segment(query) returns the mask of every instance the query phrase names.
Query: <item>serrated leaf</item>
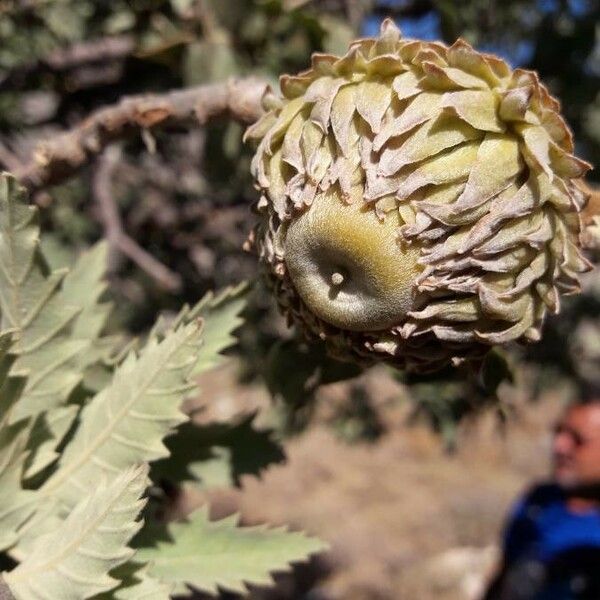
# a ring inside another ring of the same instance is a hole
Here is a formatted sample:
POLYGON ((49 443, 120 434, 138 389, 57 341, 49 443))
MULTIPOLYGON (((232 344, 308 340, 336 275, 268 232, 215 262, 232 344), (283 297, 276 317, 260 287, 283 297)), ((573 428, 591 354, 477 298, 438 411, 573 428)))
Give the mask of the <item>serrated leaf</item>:
POLYGON ((192 309, 188 319, 202 318, 204 320, 203 343, 197 358, 194 374, 198 375, 217 365, 223 360, 221 352, 238 342, 232 333, 244 322, 240 315, 246 306, 249 286, 245 282, 233 287, 227 288, 215 296, 209 292, 198 305, 192 309))
POLYGON ((31 455, 24 473, 25 478, 30 478, 47 467, 58 458, 56 447, 62 440, 73 423, 79 410, 77 405, 60 406, 39 415, 34 421, 27 445, 31 455))
POLYGON ((79 256, 72 268, 65 277, 62 287, 62 292, 64 299, 77 306, 83 307, 73 324, 72 336, 78 339, 94 339, 99 337, 106 321, 110 307, 109 303, 103 304, 99 303, 100 298, 108 286, 104 278, 108 256, 108 246, 106 242, 100 242, 79 256))
POLYGON ((151 333, 151 337, 160 337, 169 331, 183 323, 189 323, 197 319, 203 319, 203 343, 198 353, 194 374, 198 375, 218 365, 223 360, 222 351, 234 345, 237 341, 233 333, 244 321, 240 316, 246 306, 249 285, 246 281, 236 286, 227 288, 216 295, 212 292, 208 292, 194 307, 185 306, 170 324, 160 317, 151 333))
MULTIPOLYGON (((70 338, 85 343, 84 351, 78 353, 74 360, 77 372, 82 374, 84 385, 88 383, 92 373, 98 370, 107 370, 106 365, 123 341, 121 335, 101 336, 113 306, 108 302, 100 302, 107 287, 105 276, 108 258, 108 244, 104 241, 96 244, 80 255, 63 281, 61 293, 65 302, 69 302, 81 307, 81 311, 74 320, 71 329, 70 338)), ((92 387, 92 392, 101 390, 92 387)))
POLYGON ((148 573, 158 579, 177 584, 185 583, 195 588, 214 593, 220 588, 241 592, 246 592, 244 583, 271 584, 270 572, 290 569, 290 563, 306 560, 309 555, 326 549, 321 541, 308 537, 301 533, 289 532, 283 529, 268 529, 264 526, 252 527, 237 527, 235 516, 218 521, 209 521, 207 509, 202 508, 191 515, 189 522, 175 523, 169 529, 173 542, 159 542, 157 546, 138 550, 136 557, 149 563, 148 573))
MULTIPOLYGON (((9 350, 12 343, 13 334, 13 330, 9 329, 0 332, 0 361, 3 361, 7 354, 9 350)), ((5 375, 4 373, 0 372, 0 381, 2 381, 5 375)))
POLYGON ((4 574, 4 578, 11 590, 19 600, 46 600, 51 597, 63 600, 81 600, 118 586, 118 581, 109 575, 109 571, 127 560, 134 553, 126 545, 143 524, 136 520, 145 502, 141 498, 147 485, 147 468, 138 467, 118 474, 108 484, 102 479, 89 489, 95 490, 79 501, 62 524, 56 530, 38 538, 29 556, 11 572, 4 574))
POLYGON ((77 357, 86 350, 86 341, 69 339, 66 335, 55 336, 52 342, 20 353, 11 370, 10 375, 14 377, 20 376, 26 378, 26 384, 19 402, 14 405, 11 415, 11 422, 16 422, 22 419, 35 416, 58 405, 65 400, 80 381, 82 376, 74 366, 77 357))
POLYGON ((6 396, 2 393, 8 382, 8 373, 14 359, 8 354, 13 341, 13 330, 6 330, 0 333, 0 423, 5 420, 5 417, 11 404, 6 396))
POLYGON ((121 582, 119 586, 113 590, 94 596, 94 600, 169 600, 173 585, 162 583, 148 575, 147 570, 147 566, 138 564, 134 562, 127 562, 113 570, 110 575, 117 579, 121 582))
POLYGON ((51 270, 55 270, 63 268, 70 268, 74 263, 76 259, 76 249, 62 240, 60 233, 56 232, 44 232, 40 240, 40 248, 51 270))
POLYGON ((69 341, 80 346, 80 350, 73 356, 71 366, 76 374, 78 382, 92 369, 97 365, 102 365, 115 350, 116 346, 121 342, 121 336, 101 336, 113 304, 100 301, 107 287, 105 276, 108 257, 108 246, 106 242, 99 242, 86 251, 80 254, 62 282, 60 295, 64 304, 73 304, 81 309, 69 326, 69 341))
MULTIPOLYGON (((14 377, 3 377, 0 381, 0 422, 2 427, 9 426, 8 420, 10 415, 10 409, 21 396, 25 385, 25 379, 14 377)), ((12 362, 8 356, 0 365, 0 371, 6 368, 9 369, 12 362)), ((22 425, 26 422, 21 420, 18 424, 22 425)))
POLYGON ((171 597, 171 586, 160 582, 146 574, 142 574, 138 582, 133 585, 121 587, 116 590, 111 597, 115 600, 169 600, 171 597))
POLYGON ((104 474, 118 471, 143 461, 152 461, 169 454, 162 440, 173 428, 187 419, 180 409, 181 403, 195 386, 190 379, 200 341, 201 329, 196 322, 172 331, 162 342, 151 339, 138 358, 133 352, 116 371, 110 386, 95 396, 82 410, 79 427, 64 451, 57 470, 40 490, 41 495, 58 497, 65 506, 70 507, 76 503, 82 492, 88 489, 104 474))
POLYGON ((0 177, 0 330, 14 329, 15 340, 10 351, 18 356, 11 368, 11 376, 25 376, 32 372, 38 375, 37 379, 27 383, 20 401, 15 407, 16 414, 12 416, 12 423, 37 410, 37 406, 58 403, 56 395, 69 390, 75 383, 69 373, 63 373, 64 359, 62 354, 54 354, 54 361, 48 365, 47 345, 61 335, 64 329, 76 314, 77 308, 70 305, 65 306, 58 302, 58 288, 65 274, 60 271, 49 273, 39 250, 39 231, 36 208, 28 206, 24 190, 17 185, 12 177, 5 174, 0 177), (43 366, 44 376, 38 377, 43 366))
POLYGON ((4 425, 0 430, 0 550, 10 547, 18 540, 17 530, 29 517, 33 513, 35 492, 23 489, 21 482, 23 471, 28 454, 26 448, 28 432, 24 422, 10 426, 4 425))
POLYGON ((231 471, 233 462, 231 449, 217 446, 212 448, 210 457, 203 460, 189 462, 188 469, 191 475, 196 481, 201 482, 202 489, 207 489, 224 488, 233 486, 235 482, 232 477, 231 471))
POLYGON ((3 174, 0 181, 0 319, 0 332, 11 328, 18 332, 22 329, 21 324, 25 315, 19 299, 21 282, 26 278, 28 269, 30 269, 38 242, 38 228, 35 222, 36 216, 36 209, 28 205, 22 188, 18 187, 14 180, 3 174))
MULTIPOLYGON (((83 267, 68 276, 65 270, 51 272, 40 250, 36 208, 28 205, 24 190, 16 184, 11 176, 5 174, 0 177, 0 331, 10 329, 14 330, 14 342, 10 350, 16 357, 9 374, 14 377, 26 377, 27 381, 19 402, 12 407, 10 418, 12 423, 37 414, 61 404, 81 380, 82 374, 76 359, 84 356, 98 327, 97 286, 91 281, 98 276, 98 268, 92 269, 89 259, 82 259, 83 267), (90 296, 84 295, 86 285, 90 296), (82 279, 85 285, 76 285, 82 279)), ((99 250, 91 253, 95 256, 101 254, 99 250)))

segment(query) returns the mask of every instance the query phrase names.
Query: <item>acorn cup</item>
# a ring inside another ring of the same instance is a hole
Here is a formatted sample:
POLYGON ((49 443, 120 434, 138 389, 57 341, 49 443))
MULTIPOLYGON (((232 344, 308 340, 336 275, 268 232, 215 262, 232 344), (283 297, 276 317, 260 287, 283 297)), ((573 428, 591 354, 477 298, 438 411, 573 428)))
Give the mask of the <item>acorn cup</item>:
POLYGON ((575 183, 591 166, 573 155, 573 137, 559 113, 559 105, 533 71, 513 70, 497 56, 479 53, 461 39, 449 47, 439 43, 404 39, 391 20, 384 21, 379 38, 354 41, 345 57, 314 54, 311 69, 294 76, 281 76, 281 99, 269 92, 264 99, 266 114, 246 131, 246 138, 259 141, 251 171, 261 195, 256 207, 261 221, 251 236, 283 313, 309 337, 323 339, 334 356, 368 362, 384 360, 409 370, 427 371, 481 357, 489 347, 514 341, 538 341, 545 314, 559 312, 559 295, 579 291, 578 275, 591 267, 580 250, 580 214, 588 194, 575 183))

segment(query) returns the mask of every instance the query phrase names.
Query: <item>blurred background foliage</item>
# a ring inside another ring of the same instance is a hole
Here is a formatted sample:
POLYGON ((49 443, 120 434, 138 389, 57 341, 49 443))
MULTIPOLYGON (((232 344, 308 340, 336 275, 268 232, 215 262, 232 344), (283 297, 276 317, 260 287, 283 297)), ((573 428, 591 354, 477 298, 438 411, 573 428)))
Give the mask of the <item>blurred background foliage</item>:
MULTIPOLYGON (((501 55, 514 67, 535 68, 563 104, 565 116, 575 133, 578 154, 596 165, 600 156, 600 3, 596 0, 312 0, 0 0, 0 162, 6 170, 14 170, 29 157, 36 142, 80 122, 91 111, 127 95, 197 85, 238 75, 257 74, 276 82, 279 74, 304 69, 313 51, 341 53, 356 35, 374 35, 385 16, 394 17, 405 36, 453 42, 460 35, 480 49, 501 55)), ((76 253, 105 234, 99 196, 107 192, 117 204, 126 232, 173 275, 166 283, 114 250, 110 262, 112 292, 118 304, 111 328, 137 334, 145 331, 158 311, 173 312, 185 301, 194 302, 207 290, 258 277, 254 258, 240 250, 253 221, 249 208, 256 198, 248 173, 251 150, 242 146, 240 125, 224 123, 203 130, 173 131, 131 139, 68 183, 36 195, 35 201, 44 208, 45 246, 55 266, 69 264, 76 253)), ((453 370, 426 379, 397 374, 397 378, 408 387, 416 418, 425 417, 452 445, 455 425, 468 413, 496 399, 498 388, 511 378, 534 399, 544 386, 560 384, 572 396, 587 382, 600 378, 600 278, 593 274, 587 278, 584 295, 564 301, 562 315, 549 320, 542 343, 489 357, 480 374, 453 370)), ((323 349, 289 343, 292 335, 275 313, 272 300, 257 284, 240 337, 244 382, 262 376, 278 402, 282 432, 295 433, 309 424, 318 385, 356 376, 357 368, 324 360, 323 349)), ((385 429, 373 418, 368 395, 356 389, 334 422, 344 437, 372 439, 385 429)), ((600 174, 592 173, 590 181, 599 181, 600 174)))

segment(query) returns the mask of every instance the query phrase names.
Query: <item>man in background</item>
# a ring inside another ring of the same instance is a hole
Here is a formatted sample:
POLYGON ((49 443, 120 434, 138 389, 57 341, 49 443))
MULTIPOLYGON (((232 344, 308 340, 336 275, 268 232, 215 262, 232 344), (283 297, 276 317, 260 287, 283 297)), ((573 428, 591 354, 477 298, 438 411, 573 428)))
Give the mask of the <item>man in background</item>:
POLYGON ((586 400, 568 407, 555 428, 552 447, 553 465, 551 482, 537 485, 518 502, 509 520, 504 539, 503 563, 484 600, 600 600, 600 393, 594 393, 586 400))

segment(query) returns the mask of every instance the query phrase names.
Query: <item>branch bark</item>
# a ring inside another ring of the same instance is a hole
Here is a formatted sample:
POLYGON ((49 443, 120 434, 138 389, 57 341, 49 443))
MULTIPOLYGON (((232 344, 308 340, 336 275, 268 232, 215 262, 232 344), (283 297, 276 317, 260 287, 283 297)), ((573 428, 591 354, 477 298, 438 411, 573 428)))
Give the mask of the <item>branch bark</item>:
POLYGON ((101 109, 91 114, 87 119, 71 130, 38 144, 30 161, 14 174, 32 192, 53 184, 63 182, 87 164, 110 144, 145 129, 151 130, 160 127, 187 127, 204 124, 215 119, 226 117, 248 124, 258 119, 263 112, 261 99, 268 86, 266 81, 255 78, 237 79, 159 94, 153 94, 126 97, 116 104, 101 109))

